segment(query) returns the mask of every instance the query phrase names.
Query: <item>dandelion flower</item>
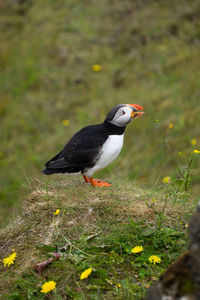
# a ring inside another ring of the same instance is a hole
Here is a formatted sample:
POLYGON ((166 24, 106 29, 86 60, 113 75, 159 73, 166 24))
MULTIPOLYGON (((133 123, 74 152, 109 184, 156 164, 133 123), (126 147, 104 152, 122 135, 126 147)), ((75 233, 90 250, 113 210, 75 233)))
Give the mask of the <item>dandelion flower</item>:
POLYGON ((40 292, 42 293, 46 293, 45 294, 49 292, 50 292, 56 288, 56 282, 54 281, 49 281, 47 282, 46 282, 42 285, 41 290, 40 292))
POLYGON ((54 215, 58 215, 60 211, 60 209, 57 209, 54 213, 54 215))
POLYGON ((134 246, 136 247, 132 248, 131 252, 134 253, 138 253, 143 251, 143 246, 134 246))
POLYGON ((164 183, 168 183, 166 184, 170 183, 171 179, 169 176, 165 176, 167 177, 164 177, 162 181, 164 183))
POLYGON ((170 122, 169 127, 171 130, 174 126, 174 124, 172 123, 171 124, 170 122))
POLYGON ((198 154, 200 153, 200 151, 195 149, 193 152, 193 153, 198 154))
POLYGON ((193 140, 192 138, 190 142, 192 146, 195 146, 197 143, 197 141, 194 137, 193 140))
POLYGON ((16 252, 13 252, 12 254, 5 258, 3 260, 4 267, 8 266, 8 267, 12 264, 14 264, 15 259, 17 255, 16 252))
POLYGON ((88 277, 91 273, 92 272, 92 268, 88 268, 90 269, 87 269, 83 272, 81 273, 80 278, 82 280, 86 278, 88 278, 88 277))
POLYGON ((158 256, 154 255, 153 255, 148 258, 149 262, 154 264, 155 266, 156 263, 160 263, 161 261, 161 260, 158 256))
POLYGON ((92 69, 94 72, 98 72, 102 70, 102 66, 98 64, 96 64, 92 66, 92 69))
POLYGON ((67 127, 68 125, 69 127, 70 121, 66 119, 62 121, 62 125, 67 127))

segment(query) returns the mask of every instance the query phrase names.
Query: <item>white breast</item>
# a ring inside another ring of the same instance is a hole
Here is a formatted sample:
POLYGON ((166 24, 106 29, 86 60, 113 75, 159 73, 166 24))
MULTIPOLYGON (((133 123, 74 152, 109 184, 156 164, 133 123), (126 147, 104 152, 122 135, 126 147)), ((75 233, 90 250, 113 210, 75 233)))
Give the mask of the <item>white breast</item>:
POLYGON ((118 156, 121 151, 123 144, 124 138, 124 134, 122 135, 110 135, 105 142, 102 148, 101 153, 101 154, 94 167, 88 170, 87 169, 86 175, 89 176, 90 176, 95 172, 106 167, 108 165, 118 156))

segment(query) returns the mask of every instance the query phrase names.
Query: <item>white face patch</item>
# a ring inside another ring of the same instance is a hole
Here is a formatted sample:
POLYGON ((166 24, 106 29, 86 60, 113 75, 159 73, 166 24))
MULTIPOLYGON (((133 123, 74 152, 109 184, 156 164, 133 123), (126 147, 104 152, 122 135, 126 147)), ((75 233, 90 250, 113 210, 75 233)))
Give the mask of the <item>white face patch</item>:
POLYGON ((117 126, 121 127, 125 127, 127 124, 131 122, 132 118, 131 116, 132 110, 130 107, 126 106, 119 108, 114 117, 110 123, 111 123, 117 126))

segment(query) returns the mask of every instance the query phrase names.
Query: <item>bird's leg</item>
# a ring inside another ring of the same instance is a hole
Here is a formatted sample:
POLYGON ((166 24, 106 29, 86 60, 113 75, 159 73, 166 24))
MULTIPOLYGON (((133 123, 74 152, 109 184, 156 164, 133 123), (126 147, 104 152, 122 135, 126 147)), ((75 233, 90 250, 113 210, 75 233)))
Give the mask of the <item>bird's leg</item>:
POLYGON ((112 184, 102 181, 93 179, 92 177, 89 177, 90 182, 92 186, 111 186, 112 184))
POLYGON ((86 183, 90 183, 90 181, 88 177, 84 175, 83 176, 83 177, 86 183))

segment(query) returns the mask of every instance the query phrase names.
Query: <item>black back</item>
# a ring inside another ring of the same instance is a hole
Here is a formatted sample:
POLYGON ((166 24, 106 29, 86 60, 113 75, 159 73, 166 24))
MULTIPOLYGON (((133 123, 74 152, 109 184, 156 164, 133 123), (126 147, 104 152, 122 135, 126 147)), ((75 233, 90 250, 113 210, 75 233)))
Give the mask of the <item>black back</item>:
POLYGON ((65 146, 64 149, 55 156, 45 164, 46 168, 43 171, 44 174, 49 175, 55 173, 74 173, 79 172, 84 173, 84 170, 88 169, 93 167, 98 159, 101 153, 101 149, 109 135, 115 134, 115 135, 124 133, 125 127, 119 127, 110 123, 106 120, 101 124, 87 126, 78 131, 65 146))

